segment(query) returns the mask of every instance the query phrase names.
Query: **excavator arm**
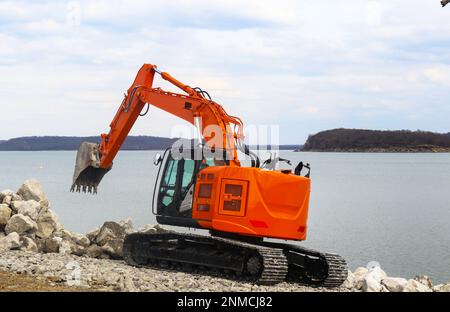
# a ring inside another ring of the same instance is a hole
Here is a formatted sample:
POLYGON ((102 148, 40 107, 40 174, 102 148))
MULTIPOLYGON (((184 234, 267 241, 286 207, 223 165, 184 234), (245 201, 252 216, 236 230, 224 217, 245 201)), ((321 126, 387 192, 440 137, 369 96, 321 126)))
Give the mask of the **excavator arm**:
POLYGON ((159 71, 155 65, 143 64, 127 93, 110 125, 110 133, 101 135, 101 144, 83 142, 78 152, 71 191, 97 192, 97 187, 104 175, 111 169, 113 161, 133 126, 143 110, 146 104, 155 106, 192 124, 198 129, 200 138, 204 139, 206 145, 212 149, 216 148, 224 150, 231 165, 240 166, 237 154, 237 149, 250 153, 243 143, 243 124, 239 118, 228 115, 221 105, 211 100, 206 92, 198 88, 192 88, 180 82, 167 73, 159 71), (187 94, 181 94, 165 91, 160 88, 153 88, 154 74, 159 74, 163 79, 173 84, 187 94))

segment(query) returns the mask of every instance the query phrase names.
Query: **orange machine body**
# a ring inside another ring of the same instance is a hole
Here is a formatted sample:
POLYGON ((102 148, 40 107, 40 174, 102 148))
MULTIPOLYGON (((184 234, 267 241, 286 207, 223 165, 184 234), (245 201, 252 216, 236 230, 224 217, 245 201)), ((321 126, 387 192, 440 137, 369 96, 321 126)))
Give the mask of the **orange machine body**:
POLYGON ((221 105, 211 99, 200 88, 191 88, 164 72, 160 72, 155 65, 144 64, 134 80, 110 125, 110 133, 101 135, 102 141, 99 148, 100 158, 100 169, 109 170, 116 155, 146 104, 157 107, 186 121, 197 126, 206 142, 206 146, 223 150, 228 158, 227 166, 215 166, 201 169, 196 180, 192 206, 192 218, 198 227, 222 232, 252 236, 296 240, 304 240, 306 236, 310 185, 310 179, 290 173, 262 169, 255 165, 251 167, 242 167, 237 154, 237 148, 241 148, 244 137, 242 121, 238 118, 227 114, 221 105), (186 94, 168 92, 153 86, 155 73, 160 74, 163 79, 183 90, 186 94), (217 129, 213 134, 207 130, 213 126, 217 129), (195 124, 201 119, 201 125, 195 124))
POLYGON ((289 173, 283 173, 279 171, 270 171, 257 168, 229 166, 219 166, 202 169, 197 177, 192 216, 204 228, 223 232, 238 233, 244 235, 292 240, 305 240, 306 238, 309 198, 310 192, 310 179, 289 173))

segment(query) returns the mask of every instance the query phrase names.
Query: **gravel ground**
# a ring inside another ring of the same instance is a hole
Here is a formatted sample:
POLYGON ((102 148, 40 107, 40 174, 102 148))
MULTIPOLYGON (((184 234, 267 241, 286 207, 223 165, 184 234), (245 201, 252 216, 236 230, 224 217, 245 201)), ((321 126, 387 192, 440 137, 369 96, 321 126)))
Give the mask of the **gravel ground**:
MULTIPOLYGON (((290 283, 283 283, 272 286, 262 286, 234 280, 196 274, 147 268, 131 267, 123 261, 98 259, 53 253, 45 254, 22 251, 9 251, 0 255, 0 271, 20 273, 13 276, 26 278, 26 283, 21 283, 15 286, 17 290, 56 291, 67 290, 67 286, 75 286, 74 290, 85 289, 107 291, 193 291, 201 292, 210 291, 251 291, 312 292, 335 291, 348 291, 340 288, 336 289, 312 288, 290 283), (38 285, 44 284, 38 288, 28 287, 30 283, 38 285), (23 290, 20 285, 25 285, 23 290), (36 277, 30 279, 30 275, 36 277)), ((0 290, 11 290, 3 284, 9 281, 0 277, 0 290)))

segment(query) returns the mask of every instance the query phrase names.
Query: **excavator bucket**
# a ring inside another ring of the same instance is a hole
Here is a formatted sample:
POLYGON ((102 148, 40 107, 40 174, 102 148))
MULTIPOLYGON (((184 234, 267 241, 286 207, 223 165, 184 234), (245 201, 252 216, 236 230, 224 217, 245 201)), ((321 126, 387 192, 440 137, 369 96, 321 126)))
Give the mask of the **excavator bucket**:
POLYGON ((111 168, 105 169, 100 167, 100 162, 99 145, 94 143, 83 142, 80 147, 77 153, 76 162, 73 178, 73 183, 71 187, 71 192, 87 192, 96 194, 98 186, 103 177, 111 168))

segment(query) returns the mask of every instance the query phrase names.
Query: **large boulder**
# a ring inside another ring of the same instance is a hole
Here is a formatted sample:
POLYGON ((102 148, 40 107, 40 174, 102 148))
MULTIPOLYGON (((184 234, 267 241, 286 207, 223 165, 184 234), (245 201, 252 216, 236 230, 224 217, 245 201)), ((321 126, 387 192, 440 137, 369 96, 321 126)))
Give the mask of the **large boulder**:
POLYGON ((432 292, 432 289, 430 288, 426 285, 414 279, 410 279, 404 288, 404 292, 432 292))
POLYGON ((40 214, 41 207, 40 203, 34 200, 29 200, 25 201, 21 200, 23 201, 12 201, 11 206, 16 213, 25 215, 29 217, 33 220, 36 221, 38 218, 39 212, 40 214))
POLYGON ((79 245, 83 247, 88 247, 90 244, 90 240, 84 235, 76 233, 67 230, 63 230, 61 231, 62 235, 62 238, 70 241, 77 245, 79 245))
POLYGON ((15 214, 17 215, 12 216, 7 223, 5 229, 5 233, 8 234, 15 232, 19 234, 20 235, 27 233, 33 233, 37 230, 37 226, 36 222, 31 219, 30 217, 20 214, 15 214))
POLYGON ((0 204, 0 227, 1 227, 5 226, 11 217, 12 213, 12 210, 5 204, 0 204))
POLYGON ((95 241, 99 246, 103 246, 108 242, 117 239, 124 239, 124 238, 126 234, 124 227, 120 225, 120 224, 116 222, 109 221, 104 223, 96 237, 95 241))
POLYGON ((38 248, 36 243, 35 243, 33 239, 29 238, 30 237, 22 236, 20 240, 21 244, 21 248, 20 249, 24 251, 37 252, 38 252, 38 248))
POLYGON ((381 282, 384 287, 390 292, 403 292, 408 282, 406 279, 402 278, 386 277, 381 282))
POLYGON ((388 276, 387 275, 381 268, 377 266, 370 269, 364 278, 362 287, 363 291, 368 292, 381 292, 383 288, 381 284, 382 279, 386 278, 388 276))
POLYGON ((13 232, 0 239, 0 253, 10 250, 15 249, 19 249, 21 244, 20 241, 20 237, 17 232, 13 232))
POLYGON ((17 194, 23 198, 25 200, 35 200, 40 203, 43 207, 49 207, 49 202, 47 197, 44 191, 42 186, 37 180, 33 179, 30 179, 25 181, 17 192, 17 194))
POLYGON ((49 238, 54 232, 62 229, 62 227, 59 223, 56 214, 50 209, 43 209, 40 213, 37 220, 37 224, 38 228, 36 234, 38 237, 43 238, 49 238))

